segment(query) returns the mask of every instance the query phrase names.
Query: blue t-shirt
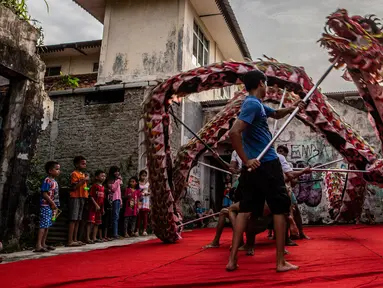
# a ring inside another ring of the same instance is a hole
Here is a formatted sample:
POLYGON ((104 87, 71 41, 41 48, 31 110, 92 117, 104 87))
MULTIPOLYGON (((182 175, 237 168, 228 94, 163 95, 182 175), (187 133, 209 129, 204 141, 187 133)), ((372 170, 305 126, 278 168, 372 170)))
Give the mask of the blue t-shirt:
MULTIPOLYGON (((275 110, 267 106, 262 104, 260 100, 254 96, 247 96, 242 105, 240 114, 238 118, 243 121, 249 124, 243 132, 242 135, 242 139, 244 150, 248 159, 255 159, 264 149, 271 140, 272 139, 272 135, 269 129, 267 121, 267 117, 271 114, 275 112, 275 110)), ((264 156, 261 160, 262 163, 274 160, 278 158, 276 153, 274 147, 271 147, 264 156)))
POLYGON ((202 213, 206 210, 205 209, 200 207, 199 209, 197 206, 196 210, 196 214, 204 214, 202 213))

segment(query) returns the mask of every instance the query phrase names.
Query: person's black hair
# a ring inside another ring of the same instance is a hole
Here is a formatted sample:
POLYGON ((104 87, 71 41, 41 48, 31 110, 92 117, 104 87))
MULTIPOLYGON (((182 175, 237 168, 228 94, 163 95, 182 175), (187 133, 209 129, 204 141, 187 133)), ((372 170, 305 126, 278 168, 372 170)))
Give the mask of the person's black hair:
POLYGON ((248 92, 254 89, 257 89, 259 85, 261 82, 265 82, 267 81, 267 77, 262 71, 258 70, 254 70, 246 73, 243 77, 243 82, 245 86, 245 87, 248 92))
POLYGON ((105 173, 103 170, 96 170, 95 173, 95 177, 98 177, 100 174, 105 173))
POLYGON ((279 149, 283 150, 286 154, 289 154, 289 148, 288 150, 287 146, 283 145, 279 145, 277 148, 277 151, 279 149))
POLYGON ((145 170, 141 170, 139 173, 139 177, 143 176, 142 175, 143 173, 144 175, 144 173, 148 175, 148 172, 145 170))
POLYGON ((87 159, 86 158, 82 156, 76 156, 73 161, 75 167, 76 166, 82 161, 87 159))
POLYGON ((196 202, 195 200, 195 206, 197 206, 197 204, 201 204, 201 201, 197 200, 196 202))
POLYGON ((134 176, 130 177, 130 178, 128 182, 129 187, 130 189, 130 182, 131 180, 135 180, 136 182, 136 187, 133 188, 135 189, 139 189, 139 181, 137 176, 134 176))
POLYGON ((51 173, 49 172, 50 170, 55 168, 56 165, 59 165, 59 163, 55 161, 48 161, 45 165, 45 170, 47 174, 51 173))
POLYGON ((113 167, 110 167, 108 175, 108 179, 115 179, 115 175, 114 175, 115 173, 120 171, 120 168, 116 166, 111 166, 113 167))

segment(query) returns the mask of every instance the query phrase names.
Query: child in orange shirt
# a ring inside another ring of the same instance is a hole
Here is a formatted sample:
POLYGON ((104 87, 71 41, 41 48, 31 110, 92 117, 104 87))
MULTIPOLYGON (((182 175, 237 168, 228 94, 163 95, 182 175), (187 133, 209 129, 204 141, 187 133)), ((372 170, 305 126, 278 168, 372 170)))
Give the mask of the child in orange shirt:
POLYGON ((79 224, 82 219, 83 209, 84 209, 85 201, 88 198, 87 183, 89 180, 89 176, 85 172, 86 167, 87 163, 85 158, 82 156, 75 156, 74 161, 75 171, 72 172, 71 177, 71 185, 72 191, 70 192, 69 213, 70 211, 69 218, 70 220, 68 236, 68 247, 81 246, 86 244, 82 242, 77 240, 79 224))

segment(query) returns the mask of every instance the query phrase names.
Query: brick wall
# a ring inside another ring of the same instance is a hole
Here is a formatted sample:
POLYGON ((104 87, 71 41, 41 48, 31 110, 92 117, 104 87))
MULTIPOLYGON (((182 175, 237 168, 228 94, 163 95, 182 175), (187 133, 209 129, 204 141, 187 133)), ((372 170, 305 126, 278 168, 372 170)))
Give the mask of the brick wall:
MULTIPOLYGON (((45 162, 53 159, 60 162, 64 179, 60 179, 64 186, 68 180, 68 175, 73 169, 72 159, 77 155, 82 155, 88 159, 88 171, 93 172, 97 169, 108 169, 113 165, 120 166, 125 179, 137 173, 138 167, 138 151, 139 139, 138 124, 142 110, 141 104, 146 91, 143 87, 125 90, 124 103, 85 105, 85 95, 64 95, 53 98, 55 105, 53 121, 45 131, 40 135, 38 146, 37 159, 41 166, 41 172, 45 162)), ((176 148, 180 146, 180 127, 176 128, 173 121, 172 147, 176 148)), ((174 107, 175 113, 180 114, 181 108, 174 107)))

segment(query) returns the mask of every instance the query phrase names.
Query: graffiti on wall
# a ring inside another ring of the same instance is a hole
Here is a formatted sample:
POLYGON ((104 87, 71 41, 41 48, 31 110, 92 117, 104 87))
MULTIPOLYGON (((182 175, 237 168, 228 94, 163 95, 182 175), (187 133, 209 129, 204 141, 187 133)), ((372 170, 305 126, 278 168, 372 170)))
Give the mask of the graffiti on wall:
POLYGON ((201 195, 201 184, 200 180, 201 176, 201 171, 200 167, 196 166, 191 171, 189 175, 188 183, 188 187, 187 187, 189 195, 193 197, 194 200, 199 200, 199 196, 201 195))
POLYGON ((319 141, 316 139, 312 141, 303 141, 291 143, 292 142, 278 142, 277 145, 282 145, 287 146, 290 152, 288 158, 292 162, 296 162, 301 161, 305 162, 309 161, 311 166, 317 163, 323 163, 331 160, 335 157, 337 152, 329 145, 324 141, 319 141))

